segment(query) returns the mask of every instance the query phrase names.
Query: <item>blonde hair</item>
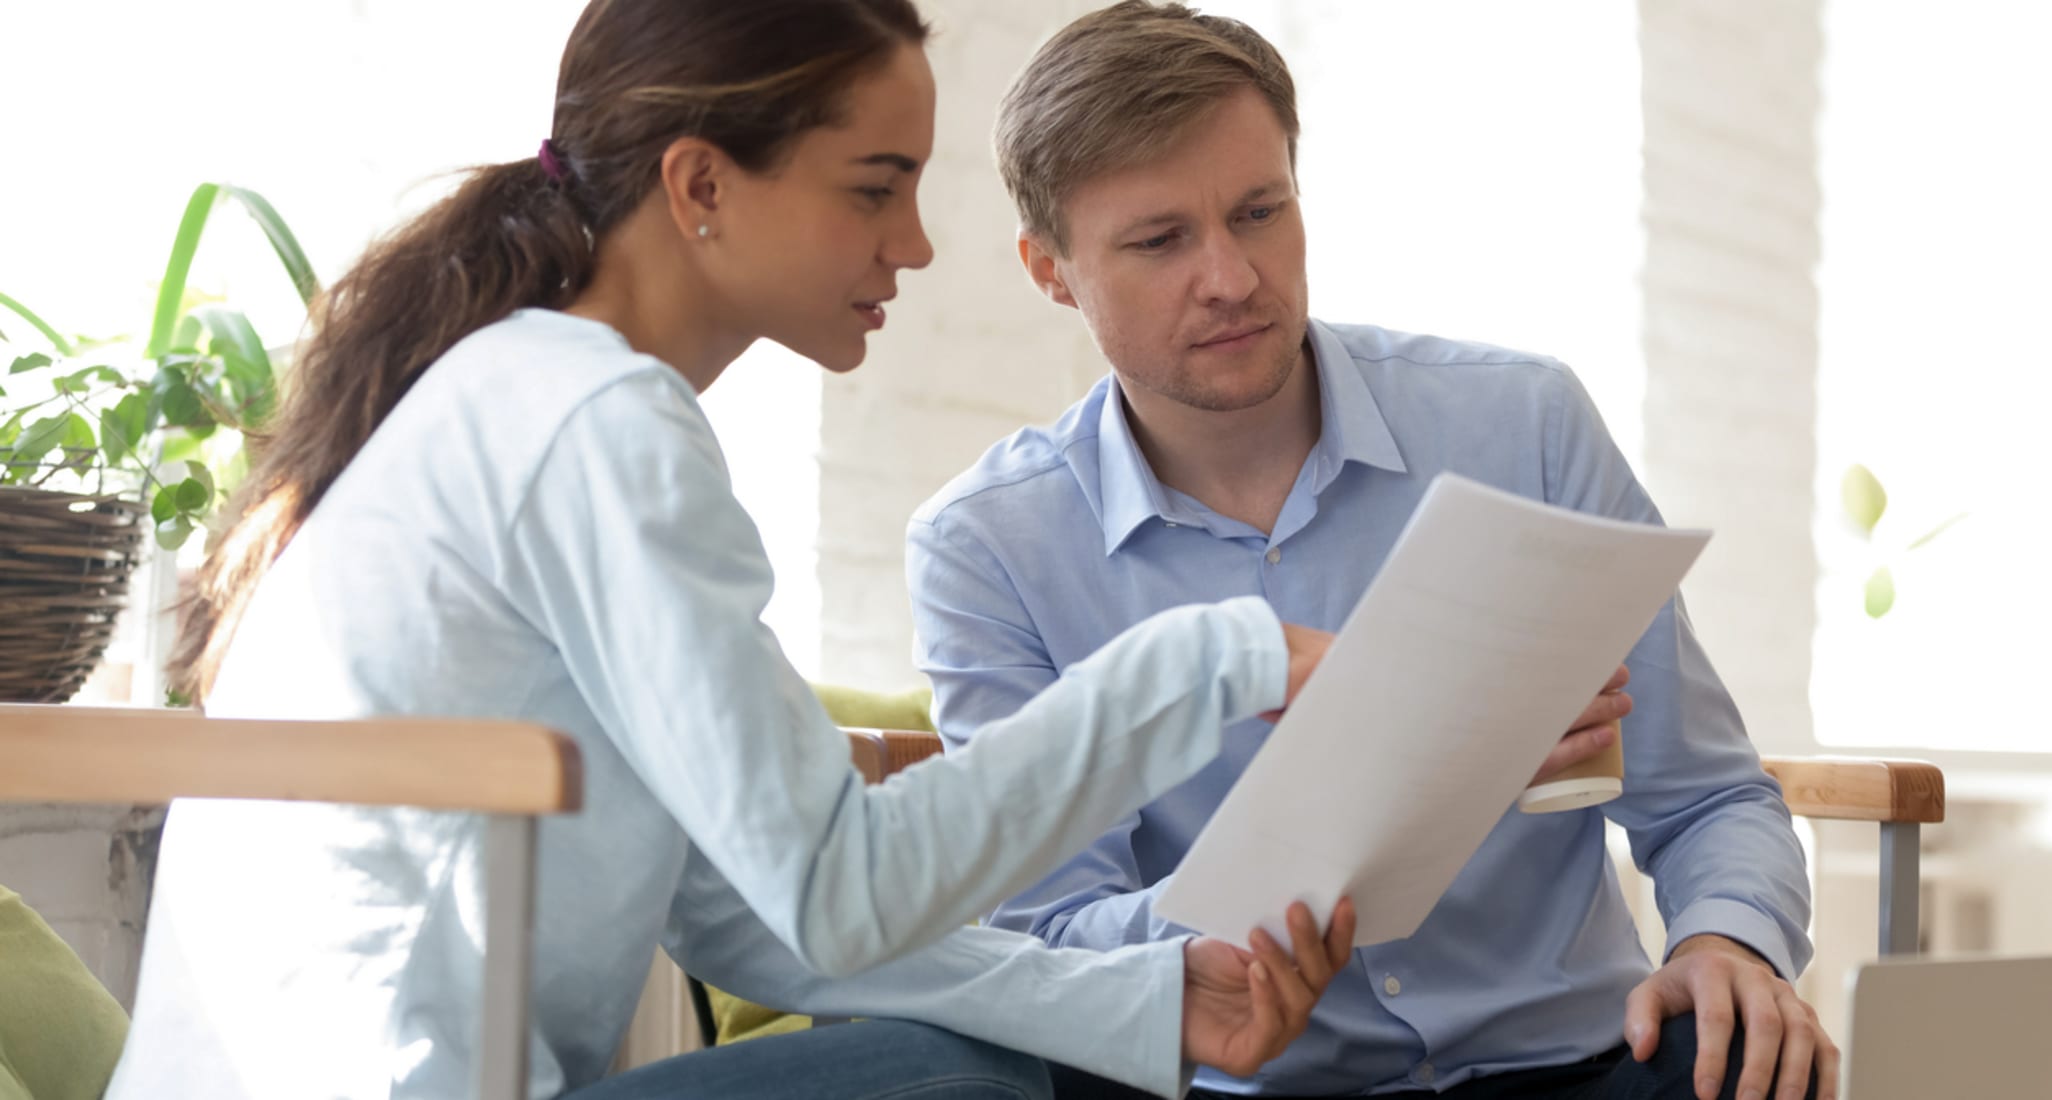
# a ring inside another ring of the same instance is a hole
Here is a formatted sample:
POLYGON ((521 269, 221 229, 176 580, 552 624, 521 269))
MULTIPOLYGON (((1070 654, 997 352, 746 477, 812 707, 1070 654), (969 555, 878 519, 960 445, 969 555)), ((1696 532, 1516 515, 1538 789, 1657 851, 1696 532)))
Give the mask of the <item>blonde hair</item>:
POLYGON ((1292 78, 1280 54, 1259 33, 1235 19, 1201 14, 1182 4, 1127 0, 1075 20, 1041 47, 1001 100, 993 141, 1001 174, 1020 215, 1022 229, 1065 255, 1067 247, 1060 206, 1079 184, 1105 172, 1145 162, 1163 154, 1192 123, 1220 101, 1245 87, 1257 90, 1270 105, 1286 136, 1293 170, 1299 129, 1292 78))

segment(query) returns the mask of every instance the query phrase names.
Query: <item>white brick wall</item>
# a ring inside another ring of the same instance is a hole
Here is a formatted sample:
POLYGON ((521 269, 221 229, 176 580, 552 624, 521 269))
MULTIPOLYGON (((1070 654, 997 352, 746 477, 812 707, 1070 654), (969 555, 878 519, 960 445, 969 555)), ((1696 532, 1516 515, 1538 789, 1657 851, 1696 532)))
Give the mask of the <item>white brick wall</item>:
POLYGON ((162 820, 162 809, 101 806, 23 805, 0 805, 0 882, 21 895, 82 958, 88 967, 125 1007, 132 1005, 158 827, 162 820))
POLYGON ((1686 586, 1695 622, 1763 751, 1803 751, 1813 748, 1808 694, 1817 568, 1812 536, 1818 298, 1814 275, 1819 253, 1816 123, 1821 36, 1820 0, 1641 0, 1646 253, 1643 277, 1646 382, 1643 473, 1671 523, 1714 527, 1718 534, 1686 586))

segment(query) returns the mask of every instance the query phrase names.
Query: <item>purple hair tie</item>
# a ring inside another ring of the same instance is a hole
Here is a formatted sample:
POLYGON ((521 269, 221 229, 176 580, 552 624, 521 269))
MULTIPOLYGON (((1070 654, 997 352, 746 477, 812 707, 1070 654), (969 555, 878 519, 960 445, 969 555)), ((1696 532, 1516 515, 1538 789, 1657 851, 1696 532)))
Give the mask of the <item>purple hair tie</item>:
POLYGON ((541 143, 538 153, 538 159, 545 176, 552 182, 560 185, 565 182, 566 174, 562 164, 557 156, 551 140, 546 139, 541 143))

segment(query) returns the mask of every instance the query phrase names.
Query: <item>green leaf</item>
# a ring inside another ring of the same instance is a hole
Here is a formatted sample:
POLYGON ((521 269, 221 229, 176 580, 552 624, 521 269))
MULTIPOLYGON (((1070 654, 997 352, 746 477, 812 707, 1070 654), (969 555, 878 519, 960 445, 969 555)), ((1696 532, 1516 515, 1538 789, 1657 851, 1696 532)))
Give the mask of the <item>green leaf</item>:
POLYGON ((161 401, 161 412, 164 423, 171 426, 189 427, 208 421, 206 409, 198 393, 181 378, 173 376, 158 390, 161 401))
POLYGON ((100 412, 100 435, 103 442, 103 450, 108 466, 117 465, 134 450, 115 409, 105 409, 100 412))
POLYGON ((54 383, 54 388, 61 393, 81 394, 90 392, 94 381, 117 386, 127 380, 117 371, 107 366, 91 366, 61 377, 54 383))
POLYGON ((310 302, 320 289, 311 265, 291 231, 272 205, 256 192, 226 184, 202 183, 194 190, 183 215, 161 283, 145 354, 146 358, 158 358, 169 348, 178 322, 192 262, 209 219, 221 199, 230 197, 239 203, 264 232, 304 302, 310 302))
POLYGON ((1842 501, 1845 514, 1864 534, 1871 535, 1887 507, 1887 495, 1878 479, 1865 465, 1853 464, 1846 472, 1841 485, 1842 501))
POLYGON ((286 222, 268 200, 254 190, 223 184, 224 191, 239 202, 262 230, 285 269, 303 303, 310 305, 321 289, 312 265, 286 222))
POLYGON ((224 307, 205 307, 193 312, 204 321, 210 337, 209 352, 219 360, 226 391, 219 396, 223 408, 215 413, 217 421, 237 427, 261 427, 273 406, 274 368, 265 346, 244 314, 224 307))
POLYGON ((179 321, 170 346, 167 350, 192 354, 198 354, 200 338, 204 332, 204 326, 197 317, 188 314, 179 321))
POLYGON ((51 356, 41 353, 31 353, 17 358, 12 362, 8 375, 19 374, 50 366, 54 361, 51 356))
POLYGON ((253 363, 268 363, 264 347, 246 316, 238 311, 218 306, 206 306, 194 310, 192 316, 200 321, 211 339, 210 351, 217 355, 236 354, 253 363))
POLYGON ((164 549, 174 551, 181 547, 189 538, 196 527, 187 516, 177 515, 172 518, 158 523, 155 534, 158 545, 164 549))
POLYGON ((1931 530, 1908 544, 1907 549, 1914 550, 1927 544, 1954 525, 1967 517, 1968 513, 1962 512, 1947 519, 1931 530))
POLYGON ((60 355, 68 356, 73 354, 73 345, 42 319, 20 302, 4 293, 0 293, 0 307, 10 310, 28 322, 46 338, 60 355))
POLYGON ((1877 569, 1865 584, 1865 611, 1871 618, 1879 619, 1889 612, 1895 601, 1895 588, 1891 571, 1884 566, 1877 569))
POLYGON ((186 465, 189 473, 189 481, 196 482, 202 486, 211 500, 216 487, 215 480, 212 473, 204 463, 197 461, 187 461, 186 465))
POLYGON ((119 464, 126 456, 137 453, 144 434, 148 402, 141 394, 129 393, 112 407, 101 412, 101 441, 109 465, 119 464))
POLYGON ((96 439, 91 422, 77 412, 65 414, 63 438, 60 447, 61 459, 56 468, 61 469, 85 470, 91 468, 97 455, 95 448, 96 439))
POLYGON ((96 447, 96 436, 91 422, 78 412, 71 412, 65 416, 65 428, 62 445, 67 449, 78 448, 90 449, 96 447))
POLYGON ((204 511, 211 502, 211 493, 208 485, 193 478, 186 478, 175 487, 175 503, 177 511, 181 513, 194 513, 204 511))
POLYGON ((151 503, 151 514, 154 521, 161 525, 175 517, 177 513, 176 493, 173 486, 160 486, 153 495, 151 503))
POLYGON ((44 457, 63 440, 69 414, 60 414, 40 419, 29 424, 22 434, 15 449, 14 464, 28 466, 40 464, 44 457))
MULTIPOLYGON (((217 424, 240 425, 234 401, 221 387, 219 377, 221 370, 195 371, 191 389, 201 403, 205 411, 204 425, 210 429, 217 424)), ((221 365, 219 360, 207 361, 206 366, 217 368, 221 365)))

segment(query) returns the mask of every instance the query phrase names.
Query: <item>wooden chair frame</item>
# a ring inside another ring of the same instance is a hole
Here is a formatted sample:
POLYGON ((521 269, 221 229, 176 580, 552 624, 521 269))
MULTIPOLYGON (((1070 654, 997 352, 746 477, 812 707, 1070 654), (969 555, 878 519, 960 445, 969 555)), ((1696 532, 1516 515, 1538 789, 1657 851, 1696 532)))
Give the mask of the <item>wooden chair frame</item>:
MULTIPOLYGON (((572 740, 536 724, 472 720, 400 718, 323 722, 207 718, 193 711, 0 704, 0 801, 153 804, 184 797, 311 801, 415 807, 486 814, 486 948, 476 1082, 480 1100, 522 1100, 526 1097, 537 820, 540 815, 576 812, 582 800, 581 758, 572 740)), ((1768 758, 1763 765, 1781 784, 1792 812, 1813 818, 1876 821, 1881 827, 1880 946, 1883 954, 1915 953, 1918 933, 1919 828, 1944 819, 1944 779, 1937 766, 1917 761, 1821 758, 1768 758)), ((877 782, 942 751, 938 735, 917 731, 848 729, 852 762, 870 782, 877 782)))
POLYGON ((581 757, 573 740, 535 724, 471 720, 402 718, 322 722, 206 718, 193 711, 0 704, 0 801, 155 804, 182 797, 308 801, 414 807, 485 814, 486 936, 476 1086, 480 1100, 527 1100, 536 827, 539 815, 576 812, 582 799, 581 757))

